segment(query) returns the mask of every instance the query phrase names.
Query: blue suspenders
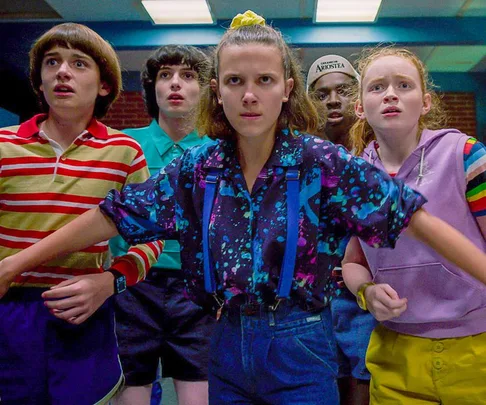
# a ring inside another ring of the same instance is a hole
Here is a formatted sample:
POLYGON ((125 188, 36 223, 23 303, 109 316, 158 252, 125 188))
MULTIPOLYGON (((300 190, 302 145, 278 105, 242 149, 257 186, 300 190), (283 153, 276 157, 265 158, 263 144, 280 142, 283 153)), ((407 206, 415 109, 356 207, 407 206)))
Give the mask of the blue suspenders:
MULTIPOLYGON (((277 304, 274 306, 275 310, 280 301, 289 297, 293 278, 297 250, 299 207, 299 181, 300 173, 296 166, 287 168, 286 174, 287 194, 287 231, 286 246, 279 281, 277 292, 277 304)), ((212 168, 206 178, 206 185, 204 197, 203 212, 203 222, 202 227, 203 235, 203 251, 204 279, 205 291, 214 296, 219 305, 222 306, 222 301, 217 297, 215 276, 212 259, 209 246, 209 224, 213 206, 216 191, 221 175, 222 169, 212 168)))

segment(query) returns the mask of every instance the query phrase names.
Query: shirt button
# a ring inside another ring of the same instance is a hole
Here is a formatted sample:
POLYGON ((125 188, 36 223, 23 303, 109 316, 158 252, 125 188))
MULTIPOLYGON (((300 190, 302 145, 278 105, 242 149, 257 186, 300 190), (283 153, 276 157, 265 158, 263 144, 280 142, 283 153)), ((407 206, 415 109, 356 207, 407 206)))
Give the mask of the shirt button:
POLYGON ((444 344, 441 342, 436 342, 434 346, 434 351, 438 353, 442 352, 444 349, 444 344))
POLYGON ((61 158, 62 161, 65 161, 66 160, 66 156, 62 155, 61 158))
POLYGON ((443 366, 443 360, 439 358, 435 358, 437 359, 433 359, 433 364, 434 368, 440 370, 443 366))

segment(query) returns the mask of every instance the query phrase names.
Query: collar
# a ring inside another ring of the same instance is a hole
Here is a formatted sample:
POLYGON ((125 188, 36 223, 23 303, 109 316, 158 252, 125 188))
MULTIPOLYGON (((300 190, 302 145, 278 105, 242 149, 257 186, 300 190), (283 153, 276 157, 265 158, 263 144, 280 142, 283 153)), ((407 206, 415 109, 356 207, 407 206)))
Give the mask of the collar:
MULTIPOLYGON (((273 166, 284 167, 297 166, 301 164, 303 160, 302 154, 303 146, 303 139, 301 134, 296 130, 292 135, 288 129, 285 129, 276 134, 275 143, 271 154, 265 167, 269 167, 273 166)), ((229 163, 232 159, 236 159, 236 141, 220 140, 219 143, 210 155, 204 164, 204 168, 216 168, 221 169, 225 167, 225 162, 229 163)))
POLYGON ((160 156, 162 156, 171 148, 176 144, 184 151, 193 146, 200 144, 200 138, 198 134, 195 130, 186 135, 184 138, 177 142, 174 142, 170 136, 159 126, 157 120, 153 119, 149 126, 151 136, 157 150, 160 156))
MULTIPOLYGON (((47 114, 38 114, 33 117, 27 121, 21 124, 17 133, 18 136, 24 138, 30 138, 38 134, 40 130, 39 127, 41 123, 47 119, 47 114)), ((93 117, 86 129, 93 137, 100 139, 108 139, 108 132, 106 126, 99 122, 93 117)))

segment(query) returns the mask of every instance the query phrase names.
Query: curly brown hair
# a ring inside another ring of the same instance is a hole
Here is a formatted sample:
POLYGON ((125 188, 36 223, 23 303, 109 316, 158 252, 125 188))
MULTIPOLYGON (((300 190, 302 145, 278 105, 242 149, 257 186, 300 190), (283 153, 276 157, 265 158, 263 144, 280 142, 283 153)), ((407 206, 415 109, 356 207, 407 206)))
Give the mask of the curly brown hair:
POLYGON ((280 32, 273 27, 258 25, 249 25, 227 30, 210 58, 210 65, 205 75, 202 91, 197 113, 196 126, 200 134, 205 134, 212 138, 229 139, 235 139, 235 132, 225 115, 222 107, 218 102, 217 96, 210 83, 212 79, 218 80, 219 55, 222 49, 230 45, 261 44, 275 47, 281 52, 283 63, 285 80, 291 78, 295 81, 287 103, 283 104, 277 125, 277 130, 287 128, 292 132, 296 130, 303 133, 316 134, 325 126, 325 111, 322 104, 308 96, 305 89, 304 80, 300 66, 290 47, 286 44, 280 32))
MULTIPOLYGON (((381 57, 390 56, 397 56, 405 59, 411 62, 416 68, 419 74, 421 81, 421 89, 423 94, 430 94, 432 107, 429 112, 419 118, 419 126, 417 136, 419 137, 424 128, 433 129, 438 129, 442 128, 446 125, 447 120, 442 101, 438 94, 434 90, 435 87, 430 78, 423 62, 412 52, 404 48, 399 48, 392 45, 387 46, 380 46, 372 48, 365 48, 357 61, 358 71, 361 76, 361 83, 359 87, 359 92, 354 99, 362 99, 362 84, 366 76, 367 70, 370 64, 381 57)), ((366 147, 371 141, 376 139, 373 130, 366 120, 360 119, 355 122, 350 131, 350 138, 353 150, 356 155, 361 155, 366 147)))
POLYGON ((34 90, 40 101, 41 105, 45 111, 49 111, 49 107, 40 88, 42 83, 41 74, 42 63, 45 53, 56 46, 78 49, 93 58, 99 68, 101 81, 106 83, 110 90, 109 94, 105 96, 98 96, 96 100, 93 117, 101 118, 106 114, 110 107, 119 96, 122 89, 122 83, 121 70, 118 57, 111 45, 93 30, 81 24, 73 23, 64 23, 55 26, 46 32, 37 39, 30 50, 30 79, 34 90))

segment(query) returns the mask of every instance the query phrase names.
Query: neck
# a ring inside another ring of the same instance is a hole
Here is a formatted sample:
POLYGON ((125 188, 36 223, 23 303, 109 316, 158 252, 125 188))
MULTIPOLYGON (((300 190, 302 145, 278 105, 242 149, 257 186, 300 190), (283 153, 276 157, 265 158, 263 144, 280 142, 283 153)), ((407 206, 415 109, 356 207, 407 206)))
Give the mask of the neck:
POLYGON ((349 136, 349 132, 340 130, 341 131, 333 131, 332 128, 327 130, 327 135, 330 141, 338 145, 342 145, 348 149, 351 147, 349 136))
POLYGON ((418 125, 414 129, 406 133, 400 133, 395 131, 392 136, 386 136, 379 133, 375 133, 379 148, 378 152, 381 160, 386 170, 390 173, 396 173, 418 145, 419 140, 418 133, 418 125))
POLYGON ((243 172, 249 191, 251 192, 255 181, 272 152, 275 141, 275 135, 273 131, 271 136, 252 138, 238 136, 237 140, 238 156, 239 162, 243 172))
POLYGON ((180 117, 168 117, 159 112, 158 122, 161 129, 175 142, 177 142, 181 140, 191 132, 194 130, 194 125, 192 121, 191 117, 186 116, 180 117))
POLYGON ((64 150, 68 148, 79 135, 85 130, 86 130, 92 118, 92 115, 86 115, 77 117, 70 112, 68 115, 64 114, 60 114, 53 111, 49 111, 48 118, 42 123, 40 127, 47 135, 51 139, 58 143, 64 150))

